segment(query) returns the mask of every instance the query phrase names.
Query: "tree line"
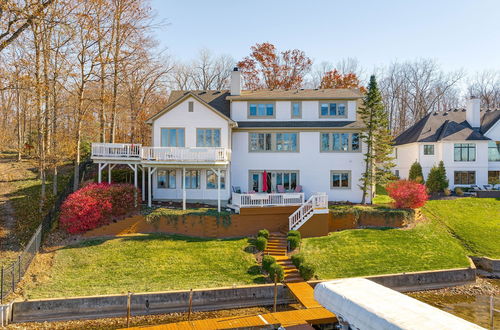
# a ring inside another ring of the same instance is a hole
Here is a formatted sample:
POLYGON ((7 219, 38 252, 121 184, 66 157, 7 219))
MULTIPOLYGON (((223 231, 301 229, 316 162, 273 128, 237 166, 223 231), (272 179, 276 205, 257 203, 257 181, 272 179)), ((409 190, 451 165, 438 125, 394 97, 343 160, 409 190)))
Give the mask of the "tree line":
MULTIPOLYGON (((238 61, 228 55, 215 53, 203 48, 193 60, 175 60, 159 47, 157 40, 153 37, 155 30, 168 27, 165 23, 157 20, 148 0, 2 0, 0 4, 0 136, 2 147, 17 151, 19 160, 24 154, 37 158, 43 196, 45 192, 45 178, 48 172, 55 177, 53 189, 57 189, 57 171, 61 164, 72 160, 77 166, 91 141, 109 142, 150 143, 150 131, 144 120, 165 106, 170 90, 203 90, 228 88, 231 69, 236 65, 242 70, 244 89, 346 88, 359 88, 365 92, 369 82, 360 63, 354 58, 341 59, 336 63, 326 62, 316 63, 301 49, 279 50, 272 43, 266 42, 251 45, 249 55, 238 61)), ((463 106, 465 94, 481 97, 483 107, 500 108, 500 71, 486 71, 467 77, 463 71, 445 72, 434 59, 418 59, 411 61, 391 63, 386 67, 375 70, 384 110, 387 114, 387 129, 395 136, 430 112, 463 106)), ((75 171, 76 183, 79 171, 75 171)))

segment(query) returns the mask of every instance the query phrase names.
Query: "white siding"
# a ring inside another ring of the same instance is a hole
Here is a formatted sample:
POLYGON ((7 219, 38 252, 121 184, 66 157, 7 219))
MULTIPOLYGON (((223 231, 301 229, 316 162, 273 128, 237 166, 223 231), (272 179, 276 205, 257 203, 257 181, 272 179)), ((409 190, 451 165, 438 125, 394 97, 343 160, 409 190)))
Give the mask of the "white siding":
POLYGON ((231 169, 232 181, 232 186, 239 186, 245 192, 249 190, 249 170, 299 170, 299 184, 303 186, 307 198, 314 192, 324 192, 328 193, 330 201, 342 201, 361 202, 362 193, 358 186, 364 167, 363 152, 345 153, 320 153, 320 141, 319 132, 300 132, 299 141, 299 152, 294 153, 278 152, 248 152, 248 132, 233 132, 233 149, 231 169), (351 189, 330 189, 330 170, 346 170, 351 171, 351 189))
POLYGON ((394 161, 396 165, 394 170, 399 170, 399 175, 401 179, 408 179, 409 170, 411 166, 417 159, 418 162, 418 144, 413 143, 411 144, 401 145, 394 147, 397 148, 397 157, 394 161))
POLYGON ((247 101, 233 101, 231 104, 231 118, 235 121, 287 121, 291 120, 300 121, 315 121, 319 120, 332 121, 356 121, 357 101, 347 101, 347 118, 320 118, 319 113, 319 101, 302 101, 302 118, 291 118, 291 101, 276 101, 275 112, 275 118, 248 118, 247 114, 248 110, 247 101))

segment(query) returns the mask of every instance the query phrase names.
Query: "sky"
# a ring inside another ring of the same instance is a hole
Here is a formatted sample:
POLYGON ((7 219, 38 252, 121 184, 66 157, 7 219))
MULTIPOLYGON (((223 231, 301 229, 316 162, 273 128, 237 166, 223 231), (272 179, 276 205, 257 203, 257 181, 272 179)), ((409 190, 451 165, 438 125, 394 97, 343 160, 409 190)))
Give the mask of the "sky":
POLYGON ((179 60, 188 61, 195 58, 201 48, 208 48, 215 54, 227 54, 238 60, 249 54, 251 45, 267 41, 277 46, 278 50, 301 49, 316 63, 324 61, 335 63, 341 59, 349 57, 357 58, 364 69, 370 71, 395 61, 413 60, 419 58, 434 58, 446 70, 465 70, 468 74, 489 69, 500 70, 500 0, 359 0, 355 1, 341 0, 322 1, 312 0, 301 1, 289 0, 219 0, 203 1, 181 0, 150 0, 158 20, 164 20, 167 24, 154 32, 162 48, 166 48, 168 54, 179 60))

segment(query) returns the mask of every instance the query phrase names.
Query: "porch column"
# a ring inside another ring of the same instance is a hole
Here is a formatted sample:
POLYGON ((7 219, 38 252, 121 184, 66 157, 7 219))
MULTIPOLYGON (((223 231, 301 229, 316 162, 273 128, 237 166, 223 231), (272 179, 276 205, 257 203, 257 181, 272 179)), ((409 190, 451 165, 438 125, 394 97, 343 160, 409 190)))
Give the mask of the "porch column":
POLYGON ((103 164, 99 163, 97 164, 98 166, 98 183, 101 183, 102 179, 102 169, 101 165, 103 164))
POLYGON ((112 170, 116 165, 117 164, 109 164, 108 169, 108 183, 111 184, 112 170))
POLYGON ((221 173, 220 169, 217 169, 217 173, 216 171, 217 177, 217 188, 218 208, 218 212, 222 211, 221 210, 221 198, 220 193, 221 179, 220 177, 221 173))
POLYGON ((141 176, 142 182, 142 189, 141 191, 142 201, 145 201, 145 175, 146 177, 145 169, 143 165, 141 165, 142 171, 142 178, 141 176))
POLYGON ((151 167, 148 167, 148 207, 151 207, 152 205, 152 201, 151 190, 152 192, 151 185, 151 167))
POLYGON ((186 191, 185 182, 185 178, 186 172, 185 174, 185 169, 183 166, 182 171, 182 195, 183 199, 182 204, 183 210, 186 210, 186 191))

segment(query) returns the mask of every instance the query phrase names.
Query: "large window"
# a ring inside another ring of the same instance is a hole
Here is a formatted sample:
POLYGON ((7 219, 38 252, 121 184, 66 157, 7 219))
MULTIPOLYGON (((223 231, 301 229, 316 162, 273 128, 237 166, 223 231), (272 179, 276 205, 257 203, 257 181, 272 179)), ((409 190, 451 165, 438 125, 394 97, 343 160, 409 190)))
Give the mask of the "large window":
POLYGON ((299 183, 299 171, 279 170, 266 171, 264 174, 264 170, 260 171, 250 171, 250 190, 257 192, 279 192, 278 186, 283 186, 284 191, 294 190, 299 183), (267 187, 264 186, 264 175, 266 176, 266 181, 267 187))
POLYGON ((197 131, 197 147, 220 147, 221 143, 221 130, 217 128, 198 128, 197 131))
POLYGON ((330 174, 330 186, 332 189, 341 188, 345 189, 349 189, 351 185, 351 171, 337 170, 332 170, 330 174))
POLYGON ((157 173, 157 187, 161 189, 175 189, 176 187, 176 170, 158 170, 157 173))
POLYGON ((475 161, 476 155, 476 145, 473 143, 460 143, 454 145, 454 161, 475 161))
POLYGON ((488 184, 494 185, 499 184, 500 184, 500 171, 488 171, 488 184))
POLYGON ((161 128, 161 146, 164 147, 184 147, 185 145, 185 132, 184 128, 161 128))
POLYGON ((274 117, 275 113, 275 106, 273 102, 265 103, 249 102, 248 105, 248 117, 274 117))
POLYGON ((321 133, 321 151, 324 152, 334 151, 335 152, 355 152, 360 150, 360 137, 359 133, 321 133))
POLYGON ((457 185, 471 185, 476 183, 475 178, 475 171, 455 171, 454 174, 454 184, 457 185))
MULTIPOLYGON (((207 170, 206 175, 207 175, 206 182, 206 189, 217 189, 217 183, 218 181, 216 172, 215 172, 211 170, 207 170)), ((225 173, 227 173, 223 170, 220 170, 220 175, 221 175, 220 179, 221 185, 220 189, 225 189, 225 173)))
POLYGON ((488 161, 500 161, 500 141, 489 141, 488 144, 488 161))
POLYGON ((200 189, 200 170, 186 170, 185 173, 185 188, 188 189, 200 189))
POLYGON ((288 133, 249 133, 249 152, 264 152, 268 151, 285 152, 294 152, 298 151, 298 133, 292 133, 286 132, 288 133))
POLYGON ((321 102, 320 101, 319 106, 320 117, 346 117, 346 103, 342 103, 336 102, 337 103, 325 102, 321 102))
POLYGON ((301 102, 291 102, 291 118, 301 118, 302 116, 302 109, 301 102))
POLYGON ((424 155, 434 155, 434 145, 424 145, 423 148, 424 148, 423 153, 424 151, 424 155))

